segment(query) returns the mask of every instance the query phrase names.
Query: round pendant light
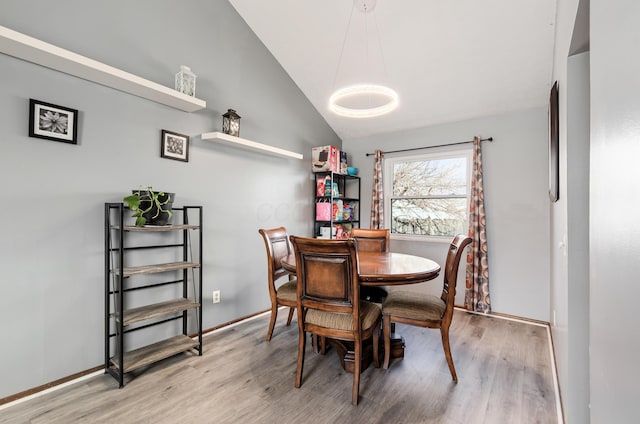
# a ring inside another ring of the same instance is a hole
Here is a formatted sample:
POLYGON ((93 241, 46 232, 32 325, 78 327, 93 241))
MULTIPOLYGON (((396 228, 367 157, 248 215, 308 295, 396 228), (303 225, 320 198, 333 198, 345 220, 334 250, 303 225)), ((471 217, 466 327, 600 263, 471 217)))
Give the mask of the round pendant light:
POLYGON ((334 92, 330 98, 329 103, 329 109, 333 112, 341 116, 355 118, 367 118, 380 116, 389 113, 398 107, 398 96, 395 91, 385 86, 369 84, 360 84, 341 88, 334 92), (370 107, 350 107, 344 104, 342 104, 355 99, 357 103, 363 104, 368 103, 370 107), (381 99, 387 102, 372 107, 370 103, 376 103, 381 99))
MULTIPOLYGON (((340 116, 351 118, 368 118, 380 116, 389 113, 397 108, 399 103, 399 96, 394 90, 378 83, 370 82, 366 83, 358 83, 337 89, 330 97, 328 106, 330 111, 340 116)), ((363 47, 365 54, 364 66, 362 72, 362 78, 371 80, 371 67, 369 61, 369 49, 367 29, 367 15, 370 14, 375 24, 375 15, 373 11, 376 5, 376 0, 353 0, 353 6, 343 43, 335 79, 337 79, 345 48, 347 37, 352 20, 354 10, 358 9, 364 17, 364 32, 365 46, 363 47)), ((376 25, 374 25, 377 37, 383 69, 385 69, 380 40, 376 25)))

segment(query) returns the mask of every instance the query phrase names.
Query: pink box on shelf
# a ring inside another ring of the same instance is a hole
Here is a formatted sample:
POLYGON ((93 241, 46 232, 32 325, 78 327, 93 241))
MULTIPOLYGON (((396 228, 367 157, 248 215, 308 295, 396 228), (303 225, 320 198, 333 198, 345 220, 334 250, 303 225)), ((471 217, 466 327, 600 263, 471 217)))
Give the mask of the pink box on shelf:
POLYGON ((318 147, 312 147, 312 172, 340 172, 340 149, 335 146, 320 146, 318 147))
POLYGON ((331 220, 332 208, 332 204, 329 202, 319 202, 317 203, 316 204, 316 220, 319 221, 327 221, 331 220))

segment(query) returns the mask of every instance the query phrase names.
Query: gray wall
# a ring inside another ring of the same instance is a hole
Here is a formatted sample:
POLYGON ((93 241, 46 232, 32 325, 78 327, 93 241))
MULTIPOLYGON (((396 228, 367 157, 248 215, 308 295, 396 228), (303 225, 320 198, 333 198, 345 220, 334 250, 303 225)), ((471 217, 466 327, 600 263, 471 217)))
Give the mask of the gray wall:
POLYGON ((639 40, 638 20, 640 16, 640 2, 633 0, 591 0, 590 41, 591 126, 590 201, 590 330, 591 422, 596 423, 636 423, 640 414, 640 387, 638 383, 640 375, 640 332, 638 328, 637 306, 640 295, 640 260, 640 222, 637 211, 640 206, 638 159, 640 151, 640 57, 636 54, 639 40))
MULTIPOLYGON (((549 321, 549 215, 547 189, 547 121, 546 108, 537 108, 501 115, 364 138, 344 140, 343 147, 351 156, 352 163, 360 169, 363 191, 361 219, 363 227, 369 227, 373 158, 364 156, 375 149, 392 150, 436 145, 473 139, 475 135, 494 138, 493 143, 483 142, 484 181, 491 297, 494 312, 498 312, 545 321, 549 321)), ((416 242, 392 240, 392 250, 431 257, 444 263, 446 249, 441 242, 416 242)), ((456 303, 464 304, 464 272, 460 272, 456 303)), ((430 292, 441 290, 440 279, 434 283, 428 283, 414 289, 430 292)))
POLYGON ((342 143, 226 0, 88 2, 81 0, 66 0, 55 5, 41 0, 3 0, 0 6, 0 24, 172 88, 174 75, 182 64, 190 66, 197 75, 197 97, 207 100, 207 109, 190 114, 23 61, 0 54, 0 118, 3 129, 0 167, 6 204, 0 211, 4 229, 0 242, 3 289, 0 306, 3 339, 0 366, 0 398, 100 365, 103 360, 103 202, 120 201, 125 192, 142 184, 177 193, 176 205, 199 204, 204 205, 204 328, 208 328, 269 307, 264 246, 256 229, 284 225, 293 233, 310 236, 312 182, 309 178, 309 154, 311 146, 342 143), (27 137, 29 97, 80 110, 78 146, 27 137), (304 160, 284 159, 201 141, 200 133, 221 130, 221 114, 234 107, 242 117, 241 137, 305 154, 304 160), (191 135, 190 162, 184 163, 159 157, 161 128, 191 135), (222 303, 212 306, 211 291, 221 289, 222 303))
MULTIPOLYGON (((0 54, 0 107, 3 130, 0 170, 8 206, 0 210, 5 229, 0 242, 3 283, 0 311, 3 332, 0 398, 91 368, 102 363, 103 252, 102 206, 105 201, 118 201, 128 189, 144 184, 178 192, 177 204, 196 203, 205 205, 205 328, 266 308, 266 266, 257 228, 284 224, 295 234, 311 234, 311 184, 308 173, 308 154, 310 146, 341 143, 226 1, 190 1, 186 20, 176 22, 175 12, 186 5, 179 1, 90 2, 66 0, 59 8, 40 0, 3 0, 0 4, 0 24, 168 86, 180 64, 189 65, 199 75, 197 95, 208 102, 207 110, 188 114, 0 54), (29 97, 80 109, 80 145, 74 146, 26 137, 29 97), (220 115, 230 106, 241 112, 243 137, 306 154, 304 161, 287 160, 210 144, 198 139, 200 133, 220 129, 220 115), (162 128, 192 135, 191 158, 188 164, 159 158, 159 136, 162 128), (222 303, 213 308, 210 299, 212 289, 222 290, 222 303)), ((640 230, 636 219, 638 137, 639 59, 628 52, 635 51, 640 4, 633 0, 591 1, 591 60, 590 317, 591 422, 630 422, 637 420, 639 334, 633 310, 640 291, 637 281, 640 230)), ((372 161, 363 154, 376 148, 394 149, 470 139, 473 135, 492 136, 497 140, 484 148, 487 177, 487 210, 489 223, 497 223, 489 235, 494 311, 552 321, 554 310, 560 327, 587 306, 583 301, 570 306, 568 299, 574 239, 563 201, 570 172, 562 169, 561 199, 551 212, 556 222, 550 225, 546 187, 546 108, 344 142, 363 178, 363 221, 367 227, 372 161), (568 232, 568 260, 557 247, 568 232), (533 241, 514 246, 514 234, 533 241)), ((587 406, 583 393, 566 395, 584 376, 568 379, 583 366, 586 353, 556 326, 554 331, 565 411, 583 411, 587 406)), ((566 126, 566 58, 578 0, 559 0, 554 78, 561 81, 561 128, 566 126)), ((393 242, 393 248, 437 257, 442 245, 393 242)), ((570 327, 582 333, 590 326, 585 322, 570 327)), ((564 154, 572 154, 561 134, 564 154)), ((573 415, 569 422, 586 422, 573 415)))
POLYGON ((559 384, 564 406, 564 412, 567 422, 588 423, 589 419, 589 298, 588 269, 589 163, 589 55, 585 54, 569 57, 571 45, 588 45, 588 35, 583 26, 588 27, 588 19, 578 12, 578 8, 588 7, 588 1, 569 0, 558 4, 556 28, 556 44, 553 79, 559 83, 560 129, 560 195, 558 201, 551 204, 551 321, 558 372, 559 384))
POLYGON ((640 4, 636 1, 566 0, 558 3, 554 76, 560 83, 561 129, 561 200, 552 207, 552 306, 558 318, 553 330, 561 389, 567 422, 589 423, 635 423, 640 415, 638 379, 640 370, 637 359, 640 352, 640 333, 637 329, 636 300, 640 295, 640 287, 637 283, 640 266, 638 262, 640 227, 637 218, 637 193, 640 115, 640 83, 637 77, 640 67, 640 59, 628 53, 635 50, 638 38, 637 19, 640 15, 640 4), (573 24, 585 6, 590 8, 589 17, 588 55, 569 56, 571 38, 580 30, 581 23, 573 24), (555 249, 562 242, 566 243, 564 249, 555 249))
MULTIPOLYGON (((589 422, 589 363, 589 330, 589 191, 589 52, 569 57, 568 65, 567 92, 567 141, 566 154, 567 182, 567 239, 568 247, 566 257, 567 262, 566 321, 562 319, 557 322, 558 333, 567 330, 567 352, 572 360, 562 364, 562 371, 568 373, 568 385, 563 393, 566 399, 566 413, 568 421, 585 423, 589 422)), ((562 341, 562 336, 557 338, 558 342, 562 341)))

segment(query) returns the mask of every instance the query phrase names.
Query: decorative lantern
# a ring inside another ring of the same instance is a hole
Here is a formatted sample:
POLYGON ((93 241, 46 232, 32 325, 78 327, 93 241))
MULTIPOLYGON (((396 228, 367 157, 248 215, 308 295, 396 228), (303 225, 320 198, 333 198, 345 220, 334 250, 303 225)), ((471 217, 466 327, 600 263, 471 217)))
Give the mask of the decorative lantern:
POLYGON ((241 117, 237 114, 235 110, 231 109, 227 109, 229 110, 223 115, 223 122, 222 129, 224 133, 234 136, 239 137, 240 121, 241 117))
POLYGON ((195 96, 196 80, 196 75, 191 71, 189 67, 182 65, 179 72, 175 76, 175 89, 180 92, 190 96, 195 96))

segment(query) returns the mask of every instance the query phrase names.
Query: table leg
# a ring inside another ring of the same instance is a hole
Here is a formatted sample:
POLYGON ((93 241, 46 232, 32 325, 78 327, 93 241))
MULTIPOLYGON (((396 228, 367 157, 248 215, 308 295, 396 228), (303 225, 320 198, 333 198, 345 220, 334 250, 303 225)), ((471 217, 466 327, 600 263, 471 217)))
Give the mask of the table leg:
MULTIPOLYGON (((345 371, 350 373, 354 373, 354 367, 355 355, 352 342, 329 339, 328 341, 335 349, 342 366, 345 371)), ((404 339, 396 333, 391 333, 391 358, 403 358, 405 345, 404 339)), ((364 371, 373 361, 373 349, 372 340, 370 339, 363 342, 363 349, 361 361, 361 371, 364 371)), ((380 336, 379 354, 381 363, 384 357, 384 342, 380 336)))
MULTIPOLYGON (((342 366, 346 372, 353 373, 354 371, 355 354, 353 348, 353 343, 339 340, 330 339, 329 342, 335 349, 342 366)), ((363 343, 363 348, 361 362, 361 373, 373 362, 373 347, 370 339, 363 343)))

